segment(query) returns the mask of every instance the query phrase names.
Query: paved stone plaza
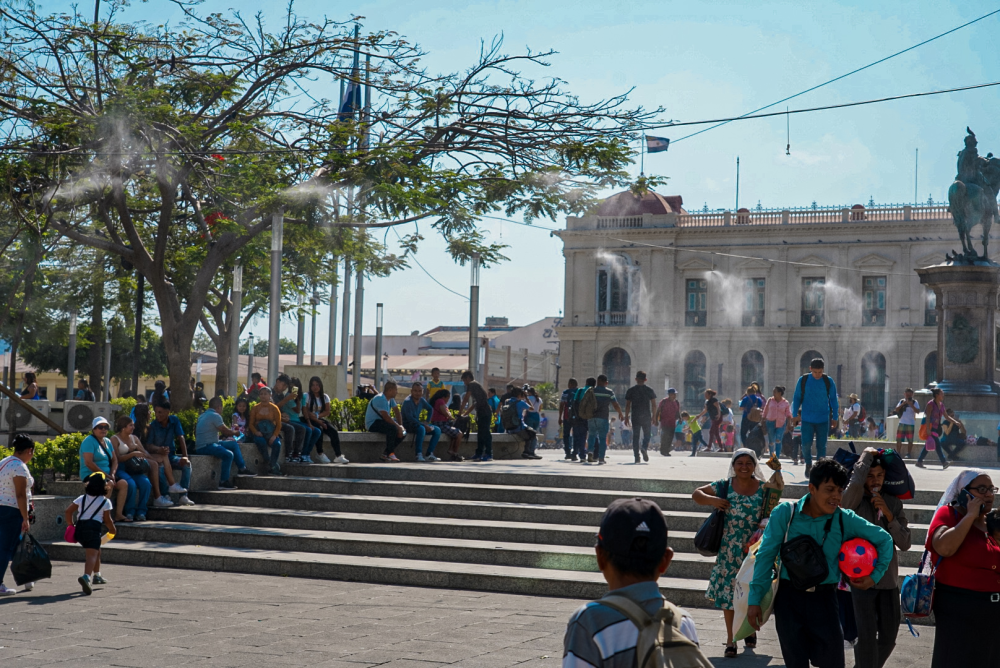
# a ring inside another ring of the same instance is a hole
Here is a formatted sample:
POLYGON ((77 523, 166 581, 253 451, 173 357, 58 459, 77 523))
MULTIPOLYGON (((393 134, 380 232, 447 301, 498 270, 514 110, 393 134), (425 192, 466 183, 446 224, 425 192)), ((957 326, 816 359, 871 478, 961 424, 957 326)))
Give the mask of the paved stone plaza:
MULTIPOLYGON (((55 563, 52 579, 39 583, 34 592, 0 600, 0 663, 4 668, 57 666, 88 668, 92 666, 224 668, 271 666, 426 668, 437 666, 500 668, 507 666, 559 667, 566 619, 582 602, 578 600, 312 580, 109 565, 102 570, 111 583, 84 597, 75 581, 81 570, 80 564, 55 563)), ((756 654, 746 653, 736 660, 723 659, 724 626, 719 611, 700 609, 692 610, 705 651, 717 666, 783 666, 772 627, 765 627, 756 654)), ((922 626, 920 639, 901 631, 899 647, 887 666, 893 668, 928 666, 934 630, 922 626)))

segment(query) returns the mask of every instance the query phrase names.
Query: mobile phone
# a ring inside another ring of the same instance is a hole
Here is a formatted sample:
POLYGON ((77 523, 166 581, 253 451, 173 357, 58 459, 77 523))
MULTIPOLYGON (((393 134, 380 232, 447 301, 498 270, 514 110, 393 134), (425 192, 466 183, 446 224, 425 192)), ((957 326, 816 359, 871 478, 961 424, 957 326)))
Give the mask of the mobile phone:
POLYGON ((966 489, 962 489, 957 500, 958 505, 963 509, 967 509, 968 503, 974 496, 966 489))

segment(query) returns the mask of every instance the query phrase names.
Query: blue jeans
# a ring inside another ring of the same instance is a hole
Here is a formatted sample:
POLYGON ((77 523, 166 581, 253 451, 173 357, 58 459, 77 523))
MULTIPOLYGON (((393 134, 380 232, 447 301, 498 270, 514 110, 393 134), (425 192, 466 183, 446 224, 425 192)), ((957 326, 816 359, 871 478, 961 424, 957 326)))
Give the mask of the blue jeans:
POLYGON ((540 413, 532 412, 529 411, 525 416, 524 421, 527 426, 538 431, 540 424, 540 413))
POLYGON ((587 444, 587 449, 599 459, 603 459, 606 453, 607 439, 610 423, 608 419, 596 418, 592 418, 588 420, 587 444))
MULTIPOLYGON (((151 483, 147 475, 143 474, 137 475, 131 475, 120 468, 116 473, 117 477, 126 481, 128 486, 128 491, 123 513, 132 516, 140 515, 144 516, 147 514, 148 502, 151 491, 151 483)), ((165 484, 163 489, 166 489, 165 484)))
POLYGON ((570 418, 572 424, 573 440, 575 454, 582 460, 586 458, 587 452, 587 448, 589 421, 581 418, 570 418))
POLYGON ((406 430, 408 434, 413 434, 414 440, 415 451, 418 456, 423 454, 422 446, 425 436, 430 432, 431 438, 427 453, 428 456, 433 454, 441 436, 441 428, 432 425, 428 428, 423 423, 418 425, 409 427, 406 430))
MULTIPOLYGON (((169 458, 172 469, 182 471, 180 483, 181 487, 188 489, 190 483, 191 473, 191 466, 189 465, 182 468, 180 465, 180 457, 172 455, 169 458)), ((167 481, 163 467, 161 465, 159 475, 159 481, 161 493, 165 494, 168 487, 167 481)))
POLYGON ((780 457, 781 451, 781 442, 782 434, 784 430, 784 426, 780 427, 777 426, 776 421, 769 420, 765 421, 766 431, 768 438, 768 442, 769 452, 780 457))
POLYGON ((806 466, 810 467, 812 463, 811 449, 814 435, 816 443, 817 458, 822 458, 826 456, 826 449, 830 426, 829 422, 812 423, 803 421, 801 424, 801 450, 806 466))
POLYGON ((195 454, 211 456, 220 459, 222 468, 219 479, 220 483, 228 480, 230 475, 233 462, 235 461, 238 469, 242 469, 247 468, 237 441, 221 441, 216 443, 200 446, 196 449, 195 454))
POLYGON ((302 423, 302 425, 305 430, 305 435, 301 455, 304 456, 308 456, 318 441, 322 439, 323 433, 319 428, 302 423))
POLYGON ((19 544, 23 519, 19 508, 8 506, 0 506, 0 584, 3 584, 3 579, 9 563, 13 558, 17 545, 19 544))
POLYGON ((271 468, 276 467, 281 449, 282 444, 280 436, 276 438, 270 448, 270 454, 269 456, 267 443, 268 439, 262 436, 253 436, 253 440, 259 451, 263 460, 269 462, 271 468))
POLYGON ((562 425, 562 431, 564 446, 564 452, 567 457, 571 456, 574 452, 573 439, 573 419, 566 419, 562 425))

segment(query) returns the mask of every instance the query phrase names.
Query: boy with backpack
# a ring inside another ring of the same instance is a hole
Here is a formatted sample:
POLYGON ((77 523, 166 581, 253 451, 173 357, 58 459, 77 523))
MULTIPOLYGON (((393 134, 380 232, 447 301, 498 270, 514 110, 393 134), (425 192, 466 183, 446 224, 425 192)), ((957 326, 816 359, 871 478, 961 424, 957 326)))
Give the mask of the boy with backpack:
POLYGON ((624 420, 624 415, 613 390, 608 385, 608 377, 604 374, 597 376, 597 387, 589 387, 581 399, 578 409, 579 416, 588 420, 587 455, 587 462, 592 463, 606 464, 605 457, 607 445, 607 438, 610 425, 610 407, 614 407, 618 415, 618 420, 624 420))
POLYGON ((711 668, 711 664, 701 651, 694 622, 682 609, 665 600, 659 590, 657 580, 668 568, 674 552, 667 544, 668 530, 662 511, 654 502, 638 498, 616 500, 609 505, 602 519, 595 547, 598 565, 611 591, 603 598, 584 605, 570 619, 564 639, 563 668, 652 668, 660 666, 680 666, 711 668))
POLYGON ((506 403, 501 406, 501 418, 505 431, 524 443, 524 450, 521 458, 537 460, 543 459, 535 453, 537 442, 535 430, 527 426, 522 418, 529 407, 524 390, 515 388, 512 396, 506 403))
POLYGON ((812 443, 815 436, 817 458, 825 458, 827 441, 832 426, 837 428, 839 408, 836 385, 824 371, 825 364, 823 358, 815 358, 810 363, 810 373, 802 376, 796 384, 791 410, 793 427, 801 423, 801 452, 806 465, 805 474, 808 478, 812 467, 812 443))
POLYGON ((593 377, 587 377, 584 387, 575 390, 570 405, 570 418, 572 422, 574 453, 580 463, 588 462, 587 450, 589 426, 589 420, 580 414, 580 409, 582 402, 588 391, 596 387, 598 381, 593 377))

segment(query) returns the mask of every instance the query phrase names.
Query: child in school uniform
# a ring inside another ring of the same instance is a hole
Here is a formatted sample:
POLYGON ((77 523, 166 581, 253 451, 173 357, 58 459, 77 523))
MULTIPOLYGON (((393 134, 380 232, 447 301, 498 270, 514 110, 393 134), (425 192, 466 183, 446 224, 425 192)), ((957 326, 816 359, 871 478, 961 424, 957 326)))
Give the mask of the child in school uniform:
POLYGON ((85 573, 78 580, 85 594, 90 595, 94 584, 104 585, 108 583, 100 574, 101 562, 101 527, 106 527, 109 534, 116 534, 116 529, 111 515, 112 505, 108 497, 109 487, 107 479, 103 473, 97 472, 85 478, 85 493, 74 500, 66 510, 65 518, 67 526, 74 526, 73 516, 79 511, 75 525, 74 539, 85 548, 85 573))

